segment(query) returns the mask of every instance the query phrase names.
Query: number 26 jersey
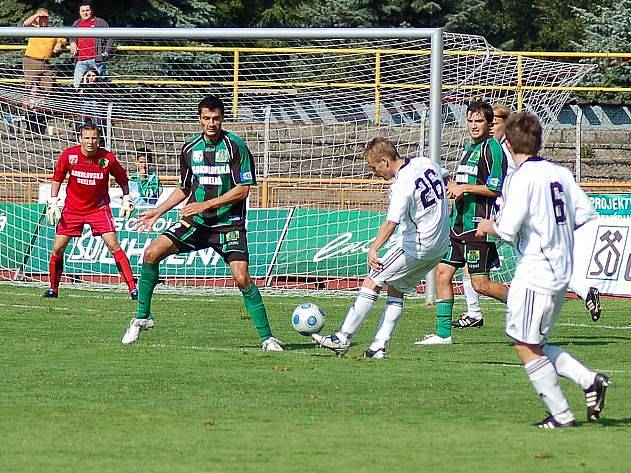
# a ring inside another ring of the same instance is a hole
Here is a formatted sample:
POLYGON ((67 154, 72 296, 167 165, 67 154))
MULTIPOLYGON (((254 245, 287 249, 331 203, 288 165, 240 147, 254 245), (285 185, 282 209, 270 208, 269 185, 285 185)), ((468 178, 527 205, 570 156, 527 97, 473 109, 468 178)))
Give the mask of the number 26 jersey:
POLYGON ((449 213, 443 180, 446 171, 442 169, 426 157, 418 157, 410 160, 399 169, 389 190, 389 206, 386 219, 398 224, 398 236, 401 246, 405 253, 420 259, 426 257, 439 257, 447 252, 449 239, 449 213))

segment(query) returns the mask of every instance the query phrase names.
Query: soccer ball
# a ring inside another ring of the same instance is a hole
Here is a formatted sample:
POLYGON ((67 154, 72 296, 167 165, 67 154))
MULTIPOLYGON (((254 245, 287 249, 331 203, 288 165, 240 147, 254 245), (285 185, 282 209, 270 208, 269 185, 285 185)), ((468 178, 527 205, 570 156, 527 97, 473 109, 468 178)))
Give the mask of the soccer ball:
POLYGON ((320 332, 324 326, 326 318, 324 312, 316 305, 312 303, 303 303, 296 307, 292 314, 291 321, 293 328, 302 335, 307 336, 320 332))

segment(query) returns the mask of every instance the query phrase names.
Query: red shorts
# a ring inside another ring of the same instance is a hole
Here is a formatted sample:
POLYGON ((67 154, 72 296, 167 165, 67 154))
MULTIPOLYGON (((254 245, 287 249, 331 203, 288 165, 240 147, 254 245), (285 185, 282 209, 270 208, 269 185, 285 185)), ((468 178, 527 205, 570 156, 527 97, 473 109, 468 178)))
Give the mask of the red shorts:
POLYGON ((71 212, 62 211, 61 217, 56 230, 56 234, 75 237, 81 236, 84 224, 90 225, 93 236, 97 236, 111 232, 115 232, 115 226, 113 216, 111 212, 110 207, 106 205, 88 214, 79 214, 71 212))

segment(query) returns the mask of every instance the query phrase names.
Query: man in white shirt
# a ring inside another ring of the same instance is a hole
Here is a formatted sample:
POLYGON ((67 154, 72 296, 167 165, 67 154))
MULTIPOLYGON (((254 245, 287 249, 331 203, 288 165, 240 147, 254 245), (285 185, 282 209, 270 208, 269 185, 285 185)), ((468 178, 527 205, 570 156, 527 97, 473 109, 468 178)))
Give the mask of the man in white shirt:
POLYGON ((364 281, 354 303, 349 310, 339 330, 330 336, 315 334, 311 336, 317 345, 334 351, 339 356, 345 354, 350 346, 351 338, 374 305, 382 288, 387 285, 388 298, 374 340, 364 353, 365 357, 380 359, 385 357, 387 344, 402 313, 404 294, 415 290, 421 279, 436 266, 448 249, 449 235, 449 215, 445 188, 443 179, 446 172, 427 158, 419 157, 409 160, 401 158, 392 142, 384 138, 375 138, 367 146, 365 153, 368 165, 376 175, 393 182, 389 190, 389 205, 385 222, 381 226, 368 253, 368 261, 371 271, 364 281), (391 247, 382 258, 378 258, 378 252, 398 229, 398 233, 391 247))
MULTIPOLYGON (((467 310, 460 318, 452 323, 453 327, 458 328, 479 327, 483 325, 483 316, 480 301, 480 296, 473 287, 468 271, 465 266, 462 280, 467 310)), ((517 168, 510 151, 505 134, 506 121, 511 115, 510 109, 500 101, 493 105, 493 118, 491 132, 494 138, 501 144, 502 150, 507 161, 507 168, 506 177, 510 176, 517 168)), ((579 282, 577 278, 573 278, 567 288, 585 301, 585 305, 590 314, 593 321, 598 321, 602 313, 602 307, 600 303, 600 294, 598 289, 594 287, 587 287, 579 282)), ((496 204, 499 210, 503 201, 503 197, 499 196, 496 200, 496 204)))
POLYGON ((550 415, 535 426, 548 429, 574 427, 576 422, 558 383, 558 375, 571 379, 582 388, 585 394, 588 421, 595 421, 605 407, 605 395, 609 382, 608 376, 590 370, 561 348, 549 345, 547 341, 561 309, 573 267, 574 230, 597 216, 586 195, 576 183, 568 170, 536 156, 542 143, 542 128, 536 116, 526 113, 519 113, 507 121, 506 134, 509 148, 518 168, 506 181, 503 189, 504 203, 496 221, 485 219, 478 224, 477 231, 478 235, 494 235, 514 244, 519 258, 514 277, 508 293, 506 323, 506 333, 514 341, 516 350, 535 389, 547 407, 550 415))

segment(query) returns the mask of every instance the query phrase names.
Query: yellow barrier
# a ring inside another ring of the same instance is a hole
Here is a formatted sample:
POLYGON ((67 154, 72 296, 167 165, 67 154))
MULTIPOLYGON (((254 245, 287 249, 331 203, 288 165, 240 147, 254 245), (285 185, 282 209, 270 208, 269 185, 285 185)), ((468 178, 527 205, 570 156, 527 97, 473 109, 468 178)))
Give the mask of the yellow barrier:
MULTIPOLYGON (((121 46, 114 47, 117 51, 134 52, 185 52, 230 53, 233 61, 232 80, 226 81, 162 80, 111 80, 115 84, 138 84, 196 86, 228 86, 233 88, 233 102, 232 112, 235 119, 238 115, 239 97, 240 87, 284 87, 301 88, 318 87, 374 89, 375 122, 380 123, 381 103, 381 91, 385 89, 429 89, 429 84, 384 83, 381 78, 381 60, 384 55, 430 55, 430 50, 388 49, 314 48, 271 48, 196 46, 121 46), (239 79, 241 56, 247 53, 291 54, 305 54, 374 55, 375 59, 374 82, 303 82, 247 81, 239 79)), ((463 90, 490 90, 505 91, 509 90, 517 92, 517 109, 521 112, 524 91, 541 91, 552 90, 582 92, 631 93, 631 87, 569 87, 527 86, 523 85, 523 58, 584 58, 631 59, 631 53, 617 52, 605 52, 601 53, 585 52, 471 51, 445 51, 445 56, 462 55, 479 56, 489 54, 496 56, 509 56, 517 58, 517 82, 515 86, 500 86, 492 84, 468 85, 442 84, 445 90, 459 88, 463 90)), ((18 51, 25 50, 26 46, 20 45, 0 45, 0 51, 18 51)), ((1 78, 0 82, 23 82, 23 79, 7 79, 1 78)), ((58 83, 71 83, 72 79, 57 79, 58 83)))

